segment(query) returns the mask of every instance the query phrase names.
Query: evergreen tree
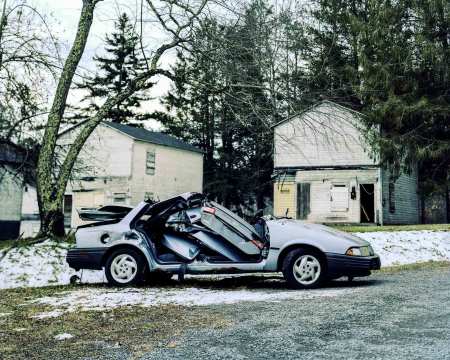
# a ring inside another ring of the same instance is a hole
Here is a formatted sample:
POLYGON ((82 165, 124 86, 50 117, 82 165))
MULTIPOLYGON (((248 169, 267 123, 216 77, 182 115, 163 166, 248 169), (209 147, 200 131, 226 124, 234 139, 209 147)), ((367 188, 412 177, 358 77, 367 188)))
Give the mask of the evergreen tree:
MULTIPOLYGON (((82 106, 74 107, 74 119, 84 119, 97 112, 105 98, 112 94, 117 94, 121 92, 137 74, 141 73, 146 67, 145 61, 139 49, 139 39, 138 35, 134 30, 127 15, 123 13, 115 24, 115 31, 111 34, 106 36, 105 41, 105 56, 95 56, 94 60, 97 66, 98 70, 94 76, 89 76, 83 80, 83 82, 76 85, 76 88, 87 91, 87 94, 82 98, 81 102, 82 106)), ((139 125, 136 121, 148 119, 148 115, 137 110, 143 101, 144 102, 150 99, 143 90, 135 93, 122 102, 116 105, 106 116, 106 120, 114 122, 135 125, 139 125)))
POLYGON ((218 23, 217 19, 207 19, 196 29, 195 38, 189 52, 179 53, 175 71, 177 78, 175 85, 163 102, 168 110, 163 114, 156 114, 169 133, 180 137, 203 149, 205 153, 204 191, 214 198, 228 206, 244 206, 263 208, 265 198, 271 196, 272 150, 273 135, 270 127, 276 114, 267 91, 268 44, 271 12, 265 1, 256 0, 248 6, 242 19, 231 25, 218 23))
POLYGON ((404 0, 397 1, 361 0, 317 0, 314 4, 306 40, 305 55, 307 81, 303 83, 305 87, 306 99, 316 101, 324 97, 362 112, 366 115, 364 119, 368 128, 381 126, 381 136, 371 138, 373 148, 380 156, 381 162, 397 174, 419 164, 422 183, 448 184, 450 161, 450 68, 448 64, 450 33, 450 6, 448 1, 438 0, 416 1, 404 0))

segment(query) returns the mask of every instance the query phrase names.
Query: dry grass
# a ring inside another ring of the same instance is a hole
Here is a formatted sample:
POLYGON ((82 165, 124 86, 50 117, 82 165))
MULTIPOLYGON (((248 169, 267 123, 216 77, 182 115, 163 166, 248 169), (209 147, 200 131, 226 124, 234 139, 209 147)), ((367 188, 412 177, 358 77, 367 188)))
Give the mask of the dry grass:
POLYGON ((410 231, 419 231, 423 230, 434 231, 450 231, 450 224, 421 224, 417 225, 397 225, 375 226, 353 225, 331 225, 335 228, 347 232, 381 232, 410 231))
POLYGON ((129 357, 136 358, 157 346, 177 347, 177 337, 188 329, 200 327, 225 327, 231 323, 224 318, 218 310, 207 310, 201 308, 170 305, 147 307, 121 307, 106 311, 83 311, 72 313, 68 313, 56 318, 36 319, 32 317, 36 313, 51 309, 41 305, 22 305, 27 301, 40 297, 50 295, 59 290, 67 290, 69 287, 52 287, 48 288, 18 289, 0 291, 0 359, 54 359, 109 358, 108 354, 114 353, 129 357), (58 341, 54 339, 56 334, 68 333, 74 336, 71 340, 58 341))
POLYGON ((412 264, 399 265, 381 268, 380 272, 388 274, 391 273, 395 273, 403 271, 421 270, 428 269, 446 269, 450 267, 450 262, 446 261, 429 261, 425 262, 421 262, 412 264))

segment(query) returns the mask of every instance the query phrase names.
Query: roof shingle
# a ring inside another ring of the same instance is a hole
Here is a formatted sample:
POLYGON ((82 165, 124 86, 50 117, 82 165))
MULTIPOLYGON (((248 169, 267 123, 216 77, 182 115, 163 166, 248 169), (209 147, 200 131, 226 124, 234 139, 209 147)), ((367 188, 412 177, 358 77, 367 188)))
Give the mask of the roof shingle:
POLYGON ((184 150, 200 153, 203 151, 187 143, 172 136, 159 132, 155 132, 147 130, 143 128, 139 128, 112 122, 102 122, 107 126, 117 130, 137 140, 151 143, 161 145, 168 146, 184 150))

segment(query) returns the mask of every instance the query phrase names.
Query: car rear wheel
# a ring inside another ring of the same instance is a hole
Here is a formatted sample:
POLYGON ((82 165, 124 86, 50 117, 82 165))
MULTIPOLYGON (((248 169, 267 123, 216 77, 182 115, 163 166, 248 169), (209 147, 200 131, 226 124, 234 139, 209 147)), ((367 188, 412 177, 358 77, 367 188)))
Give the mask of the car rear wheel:
POLYGON ((121 287, 131 285, 140 285, 143 281, 146 268, 145 258, 138 252, 131 249, 119 249, 111 254, 107 260, 105 266, 105 274, 109 284, 121 287))
POLYGON ((316 288, 321 285, 325 278, 326 272, 325 266, 319 253, 311 250, 301 249, 294 249, 284 259, 282 271, 284 276, 290 287, 298 289, 316 288))

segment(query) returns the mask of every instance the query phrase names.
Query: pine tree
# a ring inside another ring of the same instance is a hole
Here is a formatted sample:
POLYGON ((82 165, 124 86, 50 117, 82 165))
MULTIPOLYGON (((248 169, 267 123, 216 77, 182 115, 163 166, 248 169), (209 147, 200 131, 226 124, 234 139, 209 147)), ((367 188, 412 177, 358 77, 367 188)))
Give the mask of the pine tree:
POLYGON ((363 119, 368 127, 381 127, 381 136, 371 138, 373 150, 379 154, 381 162, 397 174, 419 164, 422 184, 429 183, 447 185, 450 179, 450 99, 448 91, 450 87, 450 69, 448 62, 450 55, 450 6, 448 1, 439 0, 419 1, 402 0, 398 1, 360 0, 316 0, 311 13, 312 23, 308 28, 306 55, 307 78, 305 91, 306 99, 318 100, 324 97, 360 111, 366 115, 363 119))
POLYGON ((270 126, 274 121, 274 110, 267 91, 267 59, 271 12, 265 1, 255 0, 248 6, 242 19, 233 25, 222 24, 216 19, 205 20, 196 30, 195 37, 189 52, 179 53, 175 70, 177 81, 163 101, 167 109, 166 113, 157 115, 169 133, 180 137, 203 149, 205 153, 204 192, 228 206, 246 206, 262 208, 266 197, 271 196, 272 188, 271 184, 272 162, 271 156, 273 135, 270 126))
MULTIPOLYGON (((106 36, 105 41, 106 44, 105 49, 106 54, 103 56, 95 56, 94 60, 98 69, 95 75, 86 77, 82 83, 77 84, 75 88, 87 91, 87 94, 81 99, 81 106, 77 107, 72 107, 74 110, 74 119, 84 119, 97 112, 100 107, 102 102, 108 95, 120 93, 120 91, 128 85, 130 80, 145 69, 146 63, 139 49, 139 38, 133 28, 127 15, 123 13, 115 24, 115 31, 111 34, 106 36)), ((109 121, 134 125, 139 125, 136 121, 144 120, 150 117, 146 114, 138 111, 139 106, 144 102, 150 99, 148 95, 143 90, 134 94, 115 106, 105 118, 109 121)))

